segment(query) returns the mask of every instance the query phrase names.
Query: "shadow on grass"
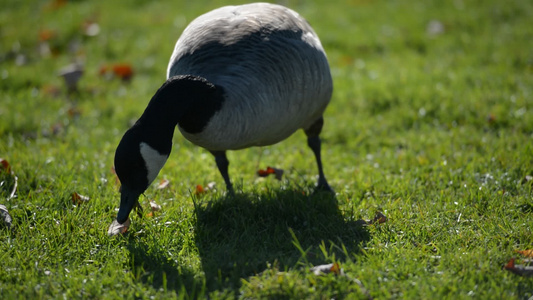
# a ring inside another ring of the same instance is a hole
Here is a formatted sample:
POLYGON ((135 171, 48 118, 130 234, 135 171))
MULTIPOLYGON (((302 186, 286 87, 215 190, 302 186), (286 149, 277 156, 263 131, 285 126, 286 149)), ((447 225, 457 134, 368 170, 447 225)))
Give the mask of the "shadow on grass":
POLYGON ((147 240, 143 239, 128 243, 128 247, 132 260, 132 268, 135 278, 146 284, 151 285, 154 289, 158 290, 162 289, 174 292, 179 295, 187 295, 191 299, 199 298, 205 294, 205 281, 192 270, 184 268, 167 256, 168 250, 160 243, 156 239, 147 240))
MULTIPOLYGON (((302 257, 302 252, 294 245, 295 237, 305 252, 307 261, 313 264, 325 263, 325 259, 319 248, 322 241, 329 249, 330 241, 339 246, 344 245, 348 253, 358 253, 362 244, 369 239, 368 231, 353 221, 346 221, 338 207, 336 198, 332 194, 323 193, 307 196, 295 191, 280 190, 269 193, 257 193, 210 199, 202 199, 201 203, 196 203, 196 241, 206 278, 208 291, 227 288, 237 291, 241 284, 241 278, 245 278, 264 271, 269 263, 276 263, 281 270, 295 266, 302 257)), ((342 259, 344 253, 338 249, 336 257, 342 259)))

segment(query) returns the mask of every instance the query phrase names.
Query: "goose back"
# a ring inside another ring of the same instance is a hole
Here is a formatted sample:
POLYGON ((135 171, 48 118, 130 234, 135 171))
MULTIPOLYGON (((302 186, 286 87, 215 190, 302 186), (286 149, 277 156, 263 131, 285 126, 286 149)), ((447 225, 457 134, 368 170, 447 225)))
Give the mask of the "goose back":
POLYGON ((326 56, 322 46, 316 34, 307 22, 295 12, 282 6, 263 3, 222 7, 197 18, 186 28, 177 42, 168 67, 167 77, 179 75, 191 75, 203 77, 223 91, 224 100, 220 110, 215 113, 201 132, 189 133, 180 127, 182 134, 192 142, 210 150, 226 150, 274 144, 286 138, 300 128, 306 128, 321 117, 331 97, 332 91, 332 81, 326 56))

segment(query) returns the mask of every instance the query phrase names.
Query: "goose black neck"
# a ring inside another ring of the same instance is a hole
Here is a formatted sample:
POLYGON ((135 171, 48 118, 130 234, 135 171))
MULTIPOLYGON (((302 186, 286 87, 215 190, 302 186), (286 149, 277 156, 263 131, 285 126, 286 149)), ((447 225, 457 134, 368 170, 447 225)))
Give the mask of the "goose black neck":
MULTIPOLYGON (((157 149, 162 153, 170 153, 169 145, 172 139, 176 125, 187 127, 198 127, 198 120, 203 118, 198 118, 198 110, 205 110, 205 102, 209 103, 216 91, 216 87, 205 79, 200 77, 185 75, 170 77, 158 90, 149 103, 143 114, 134 126, 140 130, 144 140, 154 148, 163 143, 167 146, 157 149)), ((215 101, 218 109, 220 105, 220 101, 215 101)))

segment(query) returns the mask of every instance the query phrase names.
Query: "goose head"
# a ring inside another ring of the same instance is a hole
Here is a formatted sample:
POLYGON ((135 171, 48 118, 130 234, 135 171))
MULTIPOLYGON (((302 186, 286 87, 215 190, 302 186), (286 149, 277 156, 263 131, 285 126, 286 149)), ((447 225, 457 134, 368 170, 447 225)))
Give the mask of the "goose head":
POLYGON ((118 146, 115 155, 115 171, 121 182, 121 190, 120 188, 121 197, 119 211, 117 215, 117 221, 122 224, 127 220, 131 210, 135 207, 141 207, 138 200, 140 196, 154 180, 165 163, 170 153, 170 148, 166 151, 160 151, 153 147, 142 139, 142 135, 138 127, 134 126, 129 130, 125 134, 118 146))
POLYGON ((166 162, 171 152, 173 135, 177 124, 200 132, 205 126, 212 115, 220 107, 220 103, 209 101, 213 98, 215 87, 203 78, 188 76, 176 76, 168 79, 156 93, 139 119, 123 136, 116 150, 114 159, 115 171, 121 183, 121 197, 117 220, 121 224, 126 222, 132 209, 136 207, 140 207, 138 199, 155 179, 166 162))

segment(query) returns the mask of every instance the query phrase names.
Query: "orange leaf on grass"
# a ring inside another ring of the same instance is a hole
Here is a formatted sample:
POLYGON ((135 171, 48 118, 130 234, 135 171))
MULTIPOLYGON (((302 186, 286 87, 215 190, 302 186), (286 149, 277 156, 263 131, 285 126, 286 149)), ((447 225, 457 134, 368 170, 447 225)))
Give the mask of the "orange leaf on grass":
POLYGON ((9 162, 6 160, 2 158, 0 158, 0 169, 2 169, 6 171, 8 173, 12 172, 11 171, 11 168, 9 162))
POLYGON ((341 269, 339 264, 337 263, 335 263, 331 266, 330 271, 330 272, 338 275, 341 273, 341 269))
POLYGON ((504 266, 504 269, 510 270, 508 269, 513 269, 515 265, 515 258, 511 258, 508 263, 504 266))
POLYGON ((169 186, 170 181, 166 179, 162 179, 157 187, 157 189, 163 189, 169 186))
POLYGON ((519 253, 526 257, 533 258, 533 249, 528 249, 530 250, 515 250, 515 252, 519 253))
POLYGON ((39 40, 43 42, 51 39, 55 36, 55 32, 51 30, 47 29, 42 29, 44 30, 39 31, 39 40))
POLYGON ((133 71, 132 67, 128 64, 117 64, 112 67, 113 72, 115 75, 123 80, 130 80, 133 75, 133 71))
POLYGON ((123 63, 121 64, 116 64, 108 66, 105 65, 100 68, 99 73, 102 77, 103 76, 111 74, 125 81, 127 81, 131 79, 133 75, 133 68, 128 64, 123 63))
POLYGON ((276 179, 281 181, 284 171, 285 170, 281 169, 275 168, 268 166, 266 170, 263 170, 261 169, 257 171, 257 175, 260 177, 266 177, 271 174, 274 174, 276 179))
POLYGON ((154 201, 152 200, 150 200, 150 205, 152 212, 158 211, 161 210, 161 206, 154 201))
POLYGON ((374 218, 370 223, 373 224, 377 223, 380 224, 384 223, 388 221, 387 217, 382 213, 381 212, 377 212, 374 218))
POLYGON ((511 258, 508 263, 504 266, 504 269, 521 276, 533 276, 533 267, 528 265, 525 265, 515 264, 515 258, 511 258))
POLYGON ((56 98, 60 96, 61 92, 60 88, 56 86, 50 85, 44 85, 41 87, 41 91, 44 95, 49 96, 53 98, 56 98))
POLYGON ((274 174, 275 172, 273 168, 269 167, 268 166, 266 170, 263 170, 261 169, 257 171, 258 176, 263 177, 265 177, 271 174, 274 174))
POLYGON ((72 200, 73 204, 77 205, 81 205, 81 204, 89 201, 91 199, 87 196, 86 196, 79 194, 76 192, 75 191, 72 195, 72 200))
POLYGON ((64 6, 67 2, 67 0, 53 0, 48 3, 47 7, 53 10, 56 10, 64 6))
POLYGON ((320 265, 312 267, 310 270, 312 272, 316 275, 322 275, 332 273, 336 275, 344 275, 343 271, 338 263, 332 263, 330 264, 320 265))
POLYGON ((197 186, 196 184, 196 189, 195 194, 198 195, 205 193, 205 190, 202 185, 198 184, 197 186))

